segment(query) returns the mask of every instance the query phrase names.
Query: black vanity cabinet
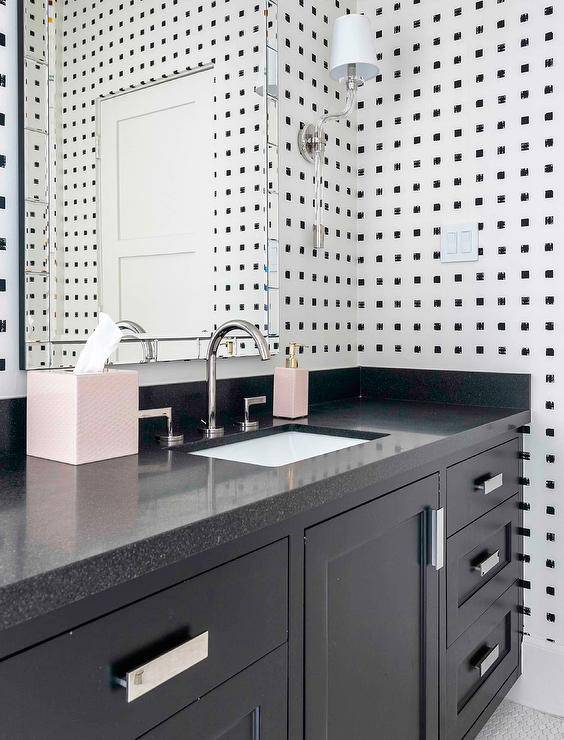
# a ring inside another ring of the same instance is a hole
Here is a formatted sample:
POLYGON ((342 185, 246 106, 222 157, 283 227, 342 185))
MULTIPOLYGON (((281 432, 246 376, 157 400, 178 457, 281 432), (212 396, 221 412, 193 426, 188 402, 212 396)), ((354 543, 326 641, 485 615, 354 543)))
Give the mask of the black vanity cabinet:
POLYGON ((305 735, 308 740, 372 740, 376 737, 401 739, 436 738, 438 731, 439 635, 438 572, 429 562, 430 512, 438 508, 438 476, 434 475, 359 507, 307 530, 305 564, 305 735))
POLYGON ((27 645, 10 646, 8 630, 3 634, 5 652, 0 664, 0 740, 96 740, 100 738, 174 740, 473 740, 521 673, 522 618, 521 584, 523 555, 521 445, 519 434, 511 432, 458 449, 393 480, 367 474, 366 483, 324 506, 315 507, 248 536, 149 574, 135 585, 134 599, 127 583, 92 598, 79 621, 68 609, 59 615, 65 626, 46 635, 43 624, 30 625, 27 645))

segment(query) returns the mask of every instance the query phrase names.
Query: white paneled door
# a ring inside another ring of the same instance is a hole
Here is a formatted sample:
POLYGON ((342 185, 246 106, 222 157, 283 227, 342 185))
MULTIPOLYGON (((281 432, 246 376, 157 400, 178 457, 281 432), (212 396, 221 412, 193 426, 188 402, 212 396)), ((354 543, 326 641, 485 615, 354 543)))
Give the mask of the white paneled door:
MULTIPOLYGON (((97 110, 98 202, 98 228, 101 269, 101 309, 117 320, 132 320, 142 325, 149 334, 164 336, 197 336, 212 328, 213 294, 213 215, 214 201, 213 116, 214 68, 207 68, 99 100, 97 110)), ((186 347, 178 342, 160 342, 159 359, 186 358, 186 347)), ((119 361, 139 361, 140 347, 125 344, 120 351, 119 361)))

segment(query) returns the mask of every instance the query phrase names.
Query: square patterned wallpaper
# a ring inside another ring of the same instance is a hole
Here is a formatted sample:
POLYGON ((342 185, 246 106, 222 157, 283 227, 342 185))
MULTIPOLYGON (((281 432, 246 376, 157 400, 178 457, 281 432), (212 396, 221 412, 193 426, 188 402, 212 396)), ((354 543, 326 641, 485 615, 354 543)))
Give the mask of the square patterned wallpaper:
POLYGON ((525 438, 525 526, 532 534, 526 541, 526 631, 542 640, 564 645, 564 583, 561 558, 564 433, 558 422, 564 394, 564 377, 558 365, 563 356, 561 314, 564 295, 561 272, 564 229, 559 199, 564 195, 564 166, 562 130, 564 103, 561 68, 564 63, 563 9, 559 3, 521 0, 421 1, 383 2, 360 0, 359 6, 372 20, 382 61, 382 77, 363 87, 358 114, 359 252, 359 363, 369 365, 532 373, 533 422, 525 438), (440 264, 440 231, 445 225, 472 223, 479 224, 480 256, 477 262, 440 264))
MULTIPOLYGON (((327 250, 314 255, 311 246, 311 216, 313 200, 313 170, 298 154, 297 133, 299 126, 330 108, 342 106, 340 87, 328 78, 328 52, 333 21, 338 15, 355 9, 355 4, 335 0, 320 5, 300 0, 285 0, 278 10, 279 85, 278 138, 282 164, 279 177, 280 325, 280 347, 295 339, 306 345, 304 364, 312 368, 351 366, 357 363, 356 330, 356 130, 355 119, 338 125, 332 137, 333 151, 329 153, 325 180, 328 229, 327 250)), ((16 2, 0 3, 0 22, 6 30, 3 54, 13 70, 5 95, 6 108, 12 107, 4 132, 7 151, 12 153, 7 175, 13 189, 8 208, 0 216, 5 218, 6 259, 0 263, 0 274, 5 275, 9 290, 1 307, 6 335, 0 338, 1 385, 0 396, 20 395, 24 389, 23 375, 18 371, 17 258, 16 192, 17 89, 16 2)), ((140 35, 146 22, 144 38, 150 41, 159 25, 158 39, 172 42, 166 52, 155 50, 150 59, 165 57, 169 69, 177 68, 186 46, 177 39, 177 28, 191 29, 195 20, 178 0, 156 3, 144 1, 142 8, 131 2, 127 11, 133 20, 132 30, 140 35)), ((79 192, 71 217, 80 221, 93 210, 92 182, 84 173, 92 170, 93 144, 87 141, 75 143, 69 135, 68 155, 76 164, 67 168, 66 181, 71 192, 79 192)), ((203 363, 170 363, 140 367, 142 384, 198 379, 204 376, 203 363)), ((202 64, 224 44, 220 24, 215 24, 216 36, 209 29, 189 39, 196 64, 202 64)), ((240 13, 241 0, 208 0, 197 7, 198 19, 211 14, 219 19, 234 13, 243 32, 250 22, 240 13)), ((227 376, 271 372, 274 365, 283 362, 283 356, 264 364, 251 357, 220 364, 220 372, 227 376)), ((93 246, 92 228, 78 232, 71 229, 65 245, 77 258, 77 280, 85 275, 80 255, 93 246)), ((116 19, 114 2, 99 0, 88 7, 88 28, 94 28, 101 16, 116 19)), ((146 72, 138 64, 125 62, 119 81, 111 80, 118 88, 136 83, 146 72)), ((69 15, 65 27, 77 27, 71 38, 83 32, 84 18, 77 19, 67 1, 56 8, 60 16, 69 15)), ((68 106, 78 123, 91 102, 87 95, 68 106)), ((90 60, 77 56, 76 73, 84 81, 90 60)), ((86 267, 88 284, 94 290, 94 267, 91 259, 86 267)), ((252 251, 257 240, 254 235, 240 240, 243 247, 252 251)), ((85 88, 68 74, 70 92, 85 88)), ((33 0, 34 13, 41 14, 45 0, 33 0)), ((78 331, 71 314, 65 327, 72 333, 78 331)), ((37 56, 40 44, 28 38, 27 43, 37 56)), ((185 58, 180 66, 190 66, 191 59, 185 58)), ((231 290, 229 296, 231 306, 236 299, 231 290)))

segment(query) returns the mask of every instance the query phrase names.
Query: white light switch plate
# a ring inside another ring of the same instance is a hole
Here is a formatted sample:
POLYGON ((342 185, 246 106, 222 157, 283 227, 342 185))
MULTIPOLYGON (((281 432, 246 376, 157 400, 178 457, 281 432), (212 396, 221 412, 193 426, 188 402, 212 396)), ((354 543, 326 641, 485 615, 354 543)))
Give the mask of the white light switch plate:
POLYGON ((441 262, 446 263, 453 262, 474 261, 478 260, 478 226, 475 222, 468 224, 443 226, 441 230, 441 262))

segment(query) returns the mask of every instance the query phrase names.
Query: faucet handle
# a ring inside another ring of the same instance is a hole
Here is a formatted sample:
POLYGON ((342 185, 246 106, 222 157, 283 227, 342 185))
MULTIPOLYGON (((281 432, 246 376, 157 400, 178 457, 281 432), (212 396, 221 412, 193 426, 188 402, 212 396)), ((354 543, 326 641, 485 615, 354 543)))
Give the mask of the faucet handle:
POLYGON ((147 409, 139 410, 138 417, 140 420, 145 419, 163 417, 167 419, 167 433, 163 435, 157 435, 156 438, 160 445, 164 447, 178 446, 184 443, 184 434, 175 434, 173 430, 172 419, 172 410, 169 406, 164 408, 147 409))
POLYGON ((251 406, 265 404, 267 399, 264 395, 263 396, 247 397, 244 398, 244 420, 237 423, 237 427, 243 431, 249 431, 259 429, 259 421, 250 421, 250 410, 251 406))

